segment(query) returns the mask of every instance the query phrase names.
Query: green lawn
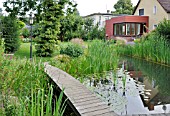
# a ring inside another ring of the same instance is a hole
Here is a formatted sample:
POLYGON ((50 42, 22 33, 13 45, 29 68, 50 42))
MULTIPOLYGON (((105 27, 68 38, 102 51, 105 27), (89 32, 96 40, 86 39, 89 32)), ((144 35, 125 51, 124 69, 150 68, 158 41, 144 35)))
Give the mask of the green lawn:
MULTIPOLYGON (((21 43, 20 49, 14 54, 16 57, 25 58, 30 58, 30 43, 21 43)), ((33 52, 33 57, 35 53, 35 48, 33 44, 32 48, 33 52)))
MULTIPOLYGON (((20 59, 25 58, 29 59, 30 57, 30 43, 21 43, 21 45, 18 51, 15 52, 14 56, 18 58, 22 58, 20 59)), ((35 47, 33 44, 32 48, 33 54, 33 58, 36 58, 37 61, 42 60, 43 62, 48 61, 52 58, 50 57, 37 57, 35 54, 35 50, 36 52, 35 47)))

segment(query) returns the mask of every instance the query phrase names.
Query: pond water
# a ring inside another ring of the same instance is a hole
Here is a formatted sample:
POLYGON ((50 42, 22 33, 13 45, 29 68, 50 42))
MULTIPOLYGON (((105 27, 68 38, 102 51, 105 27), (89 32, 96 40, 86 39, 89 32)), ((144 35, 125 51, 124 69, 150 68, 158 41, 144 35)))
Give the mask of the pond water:
POLYGON ((85 85, 110 106, 112 110, 116 113, 120 115, 133 114, 145 114, 166 113, 170 113, 170 68, 168 67, 163 66, 151 63, 141 60, 126 58, 122 58, 120 61, 119 68, 115 71, 110 71, 103 74, 94 78, 87 79, 84 83, 85 85))

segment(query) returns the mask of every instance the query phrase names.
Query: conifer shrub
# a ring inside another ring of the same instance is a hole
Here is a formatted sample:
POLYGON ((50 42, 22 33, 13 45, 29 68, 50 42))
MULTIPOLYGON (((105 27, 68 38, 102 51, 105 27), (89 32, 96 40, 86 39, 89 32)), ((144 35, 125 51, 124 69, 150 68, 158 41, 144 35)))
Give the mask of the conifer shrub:
POLYGON ((35 49, 36 47, 36 52, 37 56, 46 57, 53 56, 55 52, 57 49, 58 39, 57 35, 59 34, 60 30, 60 24, 59 19, 61 15, 62 15, 60 11, 60 7, 57 3, 53 2, 53 0, 44 1, 44 10, 45 12, 41 15, 43 15, 43 19, 40 23, 38 27, 38 29, 36 39, 36 44, 35 49))
POLYGON ((5 17, 4 18, 2 24, 3 22, 3 32, 2 30, 4 40, 5 52, 6 53, 13 53, 18 50, 20 45, 19 32, 19 26, 16 19, 9 16, 5 17))

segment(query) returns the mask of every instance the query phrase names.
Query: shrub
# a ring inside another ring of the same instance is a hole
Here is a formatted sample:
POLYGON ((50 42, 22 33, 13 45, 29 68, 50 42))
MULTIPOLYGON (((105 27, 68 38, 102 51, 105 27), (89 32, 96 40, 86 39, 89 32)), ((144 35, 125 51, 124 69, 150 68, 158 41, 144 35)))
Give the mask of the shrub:
POLYGON ((78 57, 84 53, 82 52, 84 52, 82 47, 76 44, 70 44, 65 48, 61 47, 60 54, 65 54, 71 57, 78 57))
POLYGON ((57 61, 64 62, 70 62, 70 60, 71 60, 69 56, 64 54, 65 55, 58 55, 53 58, 56 62, 57 59, 57 61))
POLYGON ((22 36, 23 34, 24 38, 28 38, 30 35, 30 33, 28 29, 27 28, 23 28, 22 31, 22 36))
POLYGON ((165 19, 161 22, 160 23, 156 29, 156 33, 157 33, 161 36, 165 37, 166 39, 166 41, 167 39, 170 44, 170 21, 165 19))
POLYGON ((17 24, 17 20, 14 18, 12 18, 8 16, 9 17, 4 17, 3 22, 3 36, 5 44, 4 43, 5 49, 5 53, 13 53, 18 50, 20 45, 19 32, 19 25, 17 24))

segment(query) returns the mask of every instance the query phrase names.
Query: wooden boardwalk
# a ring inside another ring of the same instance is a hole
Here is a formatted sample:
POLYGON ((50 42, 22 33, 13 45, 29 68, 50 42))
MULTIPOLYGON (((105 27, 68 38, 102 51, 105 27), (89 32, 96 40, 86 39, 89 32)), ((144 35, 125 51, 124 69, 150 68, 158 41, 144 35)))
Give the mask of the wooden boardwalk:
MULTIPOLYGON (((117 114, 112 111, 111 110, 109 106, 93 93, 89 90, 86 87, 73 77, 65 72, 57 68, 52 66, 47 63, 45 63, 45 71, 57 85, 61 90, 64 88, 64 93, 67 97, 71 103, 74 108, 76 109, 77 115, 82 116, 118 116, 117 114)), ((170 114, 153 114, 148 115, 144 114, 143 115, 139 114, 141 115, 126 115, 129 116, 170 116, 170 114)))
POLYGON ((63 71, 46 63, 45 66, 45 71, 52 79, 57 85, 60 89, 63 89, 64 87, 64 93, 68 98, 69 100, 73 105, 79 114, 77 115, 86 116, 118 116, 112 111, 111 111, 109 106, 94 94, 90 91, 82 84, 77 80, 70 75, 63 71))

